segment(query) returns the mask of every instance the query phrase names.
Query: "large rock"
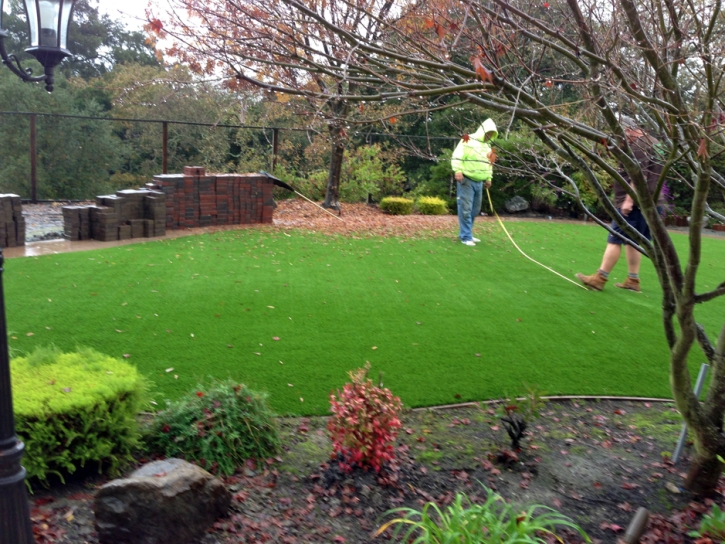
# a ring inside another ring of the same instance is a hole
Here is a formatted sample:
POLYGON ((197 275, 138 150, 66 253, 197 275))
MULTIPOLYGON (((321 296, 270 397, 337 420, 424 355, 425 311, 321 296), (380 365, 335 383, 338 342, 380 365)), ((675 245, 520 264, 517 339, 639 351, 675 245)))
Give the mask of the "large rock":
POLYGON ((529 207, 529 203, 523 198, 517 195, 505 202, 505 208, 509 213, 513 213, 527 210, 529 207))
POLYGON ((195 542, 216 519, 226 514, 231 500, 231 495, 221 481, 197 466, 179 459, 169 459, 150 463, 133 472, 129 478, 114 480, 101 487, 95 496, 94 511, 100 544, 185 544, 195 542))

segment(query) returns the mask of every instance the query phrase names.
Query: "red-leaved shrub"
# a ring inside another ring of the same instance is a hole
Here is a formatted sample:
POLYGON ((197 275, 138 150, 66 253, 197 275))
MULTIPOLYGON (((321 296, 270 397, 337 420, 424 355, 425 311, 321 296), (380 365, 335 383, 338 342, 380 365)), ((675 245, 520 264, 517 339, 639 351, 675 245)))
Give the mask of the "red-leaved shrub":
POLYGON ((372 467, 378 473, 384 464, 394 458, 394 441, 401 426, 399 415, 402 405, 399 397, 393 396, 389 389, 375 385, 367 376, 370 366, 368 362, 365 367, 349 373, 352 383, 346 383, 342 391, 330 395, 331 409, 333 415, 328 424, 335 454, 342 454, 343 460, 339 467, 348 472, 356 465, 362 468, 372 467))

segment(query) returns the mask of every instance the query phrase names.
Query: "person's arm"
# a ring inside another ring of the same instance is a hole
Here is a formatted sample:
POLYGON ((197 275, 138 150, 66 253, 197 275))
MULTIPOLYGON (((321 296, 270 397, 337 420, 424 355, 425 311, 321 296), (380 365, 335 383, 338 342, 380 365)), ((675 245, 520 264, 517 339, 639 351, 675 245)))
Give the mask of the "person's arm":
POLYGON ((624 217, 628 216, 631 211, 632 211, 634 206, 634 202, 632 198, 629 194, 627 194, 621 208, 621 212, 624 217))
POLYGON ((456 181, 463 181, 463 166, 462 161, 464 154, 464 143, 462 139, 456 147, 452 155, 451 161, 451 165, 456 181))
MULTIPOLYGON (((494 148, 490 148, 490 151, 488 152, 486 156, 492 167, 495 162, 496 162, 497 158, 497 154, 494 148)), ((492 183, 491 180, 484 181, 484 185, 486 188, 490 188, 492 183)))

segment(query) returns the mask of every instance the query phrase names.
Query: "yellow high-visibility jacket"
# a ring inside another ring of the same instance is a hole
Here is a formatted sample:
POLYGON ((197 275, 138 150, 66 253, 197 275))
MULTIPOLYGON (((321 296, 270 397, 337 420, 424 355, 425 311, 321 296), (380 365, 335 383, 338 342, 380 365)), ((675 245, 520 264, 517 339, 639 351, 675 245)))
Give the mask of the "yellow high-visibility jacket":
POLYGON ((462 172, 465 177, 475 181, 488 181, 492 179, 493 171, 493 166, 489 160, 488 156, 491 151, 491 147, 489 143, 484 141, 484 135, 488 132, 494 132, 493 141, 498 135, 497 128, 493 120, 489 118, 485 120, 475 133, 469 136, 468 141, 461 140, 458 144, 453 153, 451 161, 451 165, 454 172, 462 172))

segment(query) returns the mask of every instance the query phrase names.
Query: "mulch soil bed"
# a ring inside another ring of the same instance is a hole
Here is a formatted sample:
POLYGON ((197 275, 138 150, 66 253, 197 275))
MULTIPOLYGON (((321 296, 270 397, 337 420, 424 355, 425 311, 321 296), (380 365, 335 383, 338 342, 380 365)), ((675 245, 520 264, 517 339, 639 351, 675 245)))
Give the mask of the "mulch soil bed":
MULTIPOLYGON (((317 542, 358 543, 390 541, 391 530, 374 539, 374 531, 388 519, 387 510, 403 506, 420 509, 429 500, 446 507, 463 491, 473 500, 486 498, 485 485, 523 509, 535 503, 558 510, 580 524, 595 542, 617 542, 640 505, 652 513, 643 544, 696 542, 686 533, 696 527, 699 517, 715 503, 724 505, 725 480, 714 498, 700 501, 682 488, 691 447, 677 466, 669 460, 682 423, 673 403, 599 400, 547 402, 538 418, 529 422, 527 435, 520 451, 514 452, 494 406, 485 404, 434 410, 406 411, 396 446, 397 460, 380 474, 358 470, 346 475, 330 457, 332 449, 324 418, 281 418, 284 449, 276 459, 252 461, 224 480, 234 497, 228 517, 218 520, 201 543, 296 543, 317 542)), ((332 234, 356 235, 457 235, 455 216, 386 216, 366 205, 343 205, 343 223, 300 200, 282 201, 275 213, 276 228, 300 228, 332 234)), ((30 497, 37 543, 97 543, 92 510, 93 493, 106 479, 86 474, 46 488, 37 488, 30 497)), ((574 533, 560 534, 563 542, 581 542, 574 533)))
MULTIPOLYGON (((669 459, 682 422, 672 403, 600 400, 552 401, 543 406, 540 417, 529 422, 530 431, 519 452, 511 452, 509 441, 494 406, 484 404, 446 409, 407 411, 396 446, 397 462, 379 474, 358 470, 346 475, 330 457, 331 447, 324 418, 287 418, 280 420, 284 451, 275 459, 252 461, 224 480, 234 497, 228 517, 219 520, 203 539, 202 544, 224 543, 389 542, 390 530, 375 539, 372 534, 385 522, 387 510, 403 506, 419 508, 429 500, 445 507, 462 491, 475 501, 486 498, 485 485, 523 509, 536 503, 558 510, 580 524, 595 542, 615 542, 623 533, 639 506, 647 507, 652 515, 643 544, 695 542, 686 533, 696 527, 699 517, 715 502, 722 505, 725 480, 715 498, 700 502, 682 488, 688 457, 675 466, 669 459)), ((92 510, 93 491, 106 480, 93 478, 36 490, 30 501, 37 542, 96 543, 92 510)), ((564 542, 583 542, 575 533, 559 533, 564 542)))

